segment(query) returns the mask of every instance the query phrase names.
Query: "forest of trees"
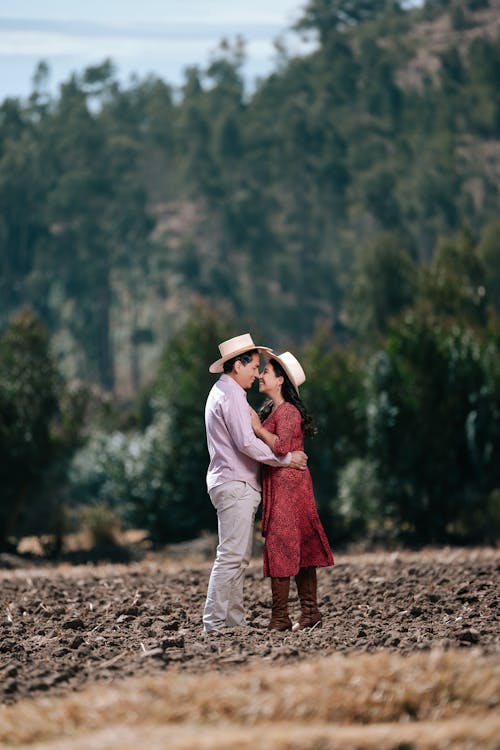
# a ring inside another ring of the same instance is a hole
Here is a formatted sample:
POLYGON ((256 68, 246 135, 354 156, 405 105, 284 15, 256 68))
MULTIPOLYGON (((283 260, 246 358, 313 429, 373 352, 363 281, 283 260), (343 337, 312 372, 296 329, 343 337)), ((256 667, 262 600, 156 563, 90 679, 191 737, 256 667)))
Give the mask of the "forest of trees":
POLYGON ((278 350, 289 348, 302 357, 308 377, 303 394, 318 422, 319 436, 309 449, 318 501, 332 540, 344 541, 372 534, 398 542, 493 541, 500 527, 500 224, 498 218, 500 175, 500 34, 490 20, 500 12, 498 0, 429 0, 417 10, 398 0, 308 0, 295 32, 318 39, 314 53, 294 58, 278 43, 275 71, 248 93, 243 81, 244 41, 223 41, 206 68, 188 68, 181 91, 154 77, 120 85, 110 59, 69 78, 55 98, 49 94, 50 69, 41 61, 29 100, 5 99, 0 108, 0 444, 4 458, 1 469, 0 544, 32 529, 58 534, 68 523, 68 508, 95 503, 112 509, 128 524, 147 528, 156 541, 187 539, 215 525, 203 486, 207 459, 201 412, 212 379, 206 370, 221 339, 248 330, 278 350))

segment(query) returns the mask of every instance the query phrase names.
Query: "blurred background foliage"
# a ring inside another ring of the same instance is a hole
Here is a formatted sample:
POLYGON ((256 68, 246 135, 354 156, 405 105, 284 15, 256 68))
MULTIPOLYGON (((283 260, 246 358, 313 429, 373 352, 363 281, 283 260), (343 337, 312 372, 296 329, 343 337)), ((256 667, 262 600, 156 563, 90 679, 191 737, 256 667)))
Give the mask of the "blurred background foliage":
POLYGON ((500 3, 496 0, 427 0, 420 9, 395 0, 309 0, 295 31, 317 39, 316 51, 297 59, 279 42, 275 71, 248 93, 242 77, 244 40, 223 41, 206 67, 190 67, 180 92, 155 77, 120 85, 110 60, 70 77, 55 98, 47 93, 51 70, 41 61, 28 100, 7 99, 0 104, 0 345, 0 545, 14 547, 23 533, 52 534, 51 553, 58 554, 77 517, 145 528, 155 543, 188 539, 216 525, 205 491, 206 451, 202 409, 213 378, 207 370, 221 340, 246 330, 278 351, 290 349, 302 359, 308 378, 302 393, 318 424, 318 437, 307 446, 320 511, 332 543, 378 540, 382 543, 494 542, 500 529, 500 226, 498 219, 500 172, 500 3))

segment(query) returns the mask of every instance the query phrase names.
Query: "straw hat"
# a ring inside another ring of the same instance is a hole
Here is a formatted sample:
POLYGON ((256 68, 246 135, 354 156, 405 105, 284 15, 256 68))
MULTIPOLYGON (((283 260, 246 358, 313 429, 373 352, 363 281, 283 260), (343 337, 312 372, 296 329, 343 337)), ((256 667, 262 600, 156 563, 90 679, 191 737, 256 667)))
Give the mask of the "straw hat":
POLYGON ((219 350, 222 357, 211 364, 208 370, 212 373, 219 373, 223 372, 223 366, 226 361, 249 350, 256 349, 260 352, 267 353, 273 351, 269 348, 255 345, 249 333, 234 337, 219 344, 219 350))
POLYGON ((280 355, 277 355, 273 353, 266 353, 265 356, 266 360, 274 359, 278 362, 286 373, 292 384, 298 392, 299 386, 305 382, 306 378, 304 370, 294 355, 287 351, 280 355))

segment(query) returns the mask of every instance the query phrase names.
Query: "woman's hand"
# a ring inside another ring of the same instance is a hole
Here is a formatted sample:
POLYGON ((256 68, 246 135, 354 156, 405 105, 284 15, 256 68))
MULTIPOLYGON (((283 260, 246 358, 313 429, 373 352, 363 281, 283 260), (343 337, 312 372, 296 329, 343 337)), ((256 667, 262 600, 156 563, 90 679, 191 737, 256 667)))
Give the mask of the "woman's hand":
POLYGON ((259 434, 261 430, 261 422, 259 417, 255 410, 250 406, 249 407, 252 427, 256 435, 259 436, 259 434))
POLYGON ((262 426, 260 419, 258 415, 253 408, 249 406, 250 413, 251 419, 252 427, 256 436, 265 443, 272 450, 274 450, 274 446, 278 439, 277 435, 270 432, 262 426))

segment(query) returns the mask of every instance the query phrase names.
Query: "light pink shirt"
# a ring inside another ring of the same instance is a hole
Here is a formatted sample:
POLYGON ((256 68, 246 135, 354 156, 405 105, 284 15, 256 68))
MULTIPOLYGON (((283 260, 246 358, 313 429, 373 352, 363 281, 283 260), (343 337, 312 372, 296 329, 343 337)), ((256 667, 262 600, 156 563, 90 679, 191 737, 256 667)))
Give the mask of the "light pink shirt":
POLYGON ((211 389, 206 403, 205 418, 207 441, 210 459, 207 475, 207 485, 208 491, 227 481, 245 481, 257 490, 261 490, 259 462, 275 466, 288 466, 291 461, 291 453, 278 458, 265 443, 255 436, 251 423, 250 413, 245 390, 229 375, 223 374, 211 389))

